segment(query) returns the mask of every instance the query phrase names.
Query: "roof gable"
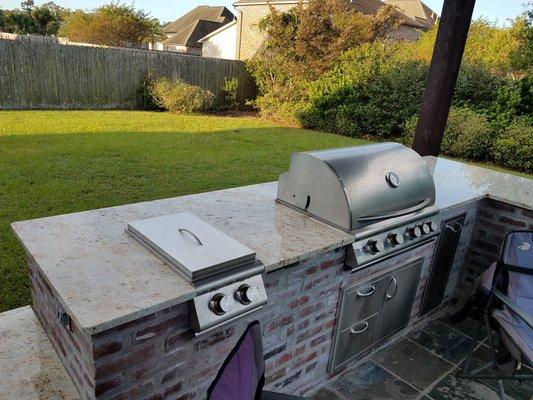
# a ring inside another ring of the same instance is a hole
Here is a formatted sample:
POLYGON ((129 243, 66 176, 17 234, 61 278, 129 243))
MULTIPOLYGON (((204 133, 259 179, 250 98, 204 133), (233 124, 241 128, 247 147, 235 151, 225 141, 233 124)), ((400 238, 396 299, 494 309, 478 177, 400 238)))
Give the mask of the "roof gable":
POLYGON ((232 12, 223 6, 198 6, 184 15, 169 24, 163 28, 163 33, 167 35, 172 35, 177 33, 199 21, 215 22, 220 24, 224 24, 234 19, 235 17, 232 12))

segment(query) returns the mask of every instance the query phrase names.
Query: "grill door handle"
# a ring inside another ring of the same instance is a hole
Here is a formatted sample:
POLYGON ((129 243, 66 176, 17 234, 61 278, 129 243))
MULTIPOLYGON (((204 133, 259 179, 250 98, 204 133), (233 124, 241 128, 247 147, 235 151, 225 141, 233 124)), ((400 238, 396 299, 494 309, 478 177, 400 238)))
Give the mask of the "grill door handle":
POLYGON ((363 328, 358 330, 355 330, 354 327, 350 328, 350 333, 353 334, 359 334, 363 333, 368 329, 369 325, 370 324, 366 321, 365 321, 361 324, 363 324, 363 328))
POLYGON ((395 289, 393 294, 389 294, 387 289, 386 299, 388 300, 391 300, 397 293, 398 289, 398 285, 397 281, 395 277, 392 277, 389 283, 388 287, 390 288, 391 284, 394 284, 395 289))
POLYGON ((454 233, 458 233, 459 232, 463 229, 463 225, 459 222, 457 221, 453 221, 453 222, 446 224, 446 229, 450 230, 454 233))
POLYGON ((363 292, 363 293, 358 290, 356 292, 357 296, 360 297, 368 297, 375 293, 376 287, 373 285, 372 285, 367 292, 363 292))

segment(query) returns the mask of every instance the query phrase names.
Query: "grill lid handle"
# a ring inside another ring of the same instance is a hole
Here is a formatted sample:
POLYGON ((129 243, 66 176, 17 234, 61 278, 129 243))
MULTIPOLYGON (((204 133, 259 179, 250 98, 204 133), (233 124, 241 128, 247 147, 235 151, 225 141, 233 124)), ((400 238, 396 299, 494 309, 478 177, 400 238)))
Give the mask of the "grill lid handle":
POLYGON ((366 222, 375 221, 392 218, 396 217, 400 217, 420 210, 427 206, 432 200, 430 198, 426 198, 414 206, 398 211, 391 213, 381 215, 377 216, 365 216, 358 219, 359 222, 366 222))

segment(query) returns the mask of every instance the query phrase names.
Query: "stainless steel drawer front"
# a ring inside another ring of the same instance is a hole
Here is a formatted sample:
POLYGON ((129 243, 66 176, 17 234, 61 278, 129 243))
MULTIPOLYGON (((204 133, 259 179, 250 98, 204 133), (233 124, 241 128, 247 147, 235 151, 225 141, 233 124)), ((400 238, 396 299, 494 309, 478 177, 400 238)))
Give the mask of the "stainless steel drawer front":
POLYGON ((341 323, 341 330, 351 326, 360 321, 365 319, 378 312, 385 282, 383 278, 369 283, 361 284, 347 290, 344 295, 343 306, 345 311, 341 323))
POLYGON ((199 218, 189 213, 178 213, 180 214, 167 215, 128 223, 127 231, 143 244, 178 271, 187 279, 193 282, 251 261, 255 260, 255 252, 225 234, 199 218))
POLYGON ((336 338, 335 349, 333 357, 333 364, 335 369, 341 368, 343 364, 352 360, 365 350, 371 347, 374 341, 374 338, 378 324, 378 315, 374 315, 369 318, 358 323, 342 331, 336 338))

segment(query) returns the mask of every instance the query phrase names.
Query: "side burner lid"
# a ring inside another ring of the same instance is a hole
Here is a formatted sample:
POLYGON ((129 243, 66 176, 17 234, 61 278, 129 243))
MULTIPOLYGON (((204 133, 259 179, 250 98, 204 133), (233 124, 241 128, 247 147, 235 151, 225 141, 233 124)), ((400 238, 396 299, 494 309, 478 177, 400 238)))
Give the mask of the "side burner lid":
POLYGON ((127 225, 126 231, 131 234, 143 245, 162 259, 193 284, 199 280, 223 273, 237 267, 255 260, 255 252, 192 214, 188 213, 180 213, 131 222, 127 225))

